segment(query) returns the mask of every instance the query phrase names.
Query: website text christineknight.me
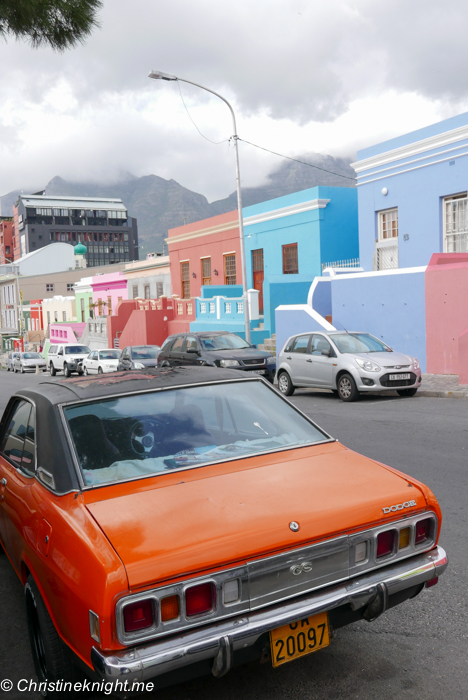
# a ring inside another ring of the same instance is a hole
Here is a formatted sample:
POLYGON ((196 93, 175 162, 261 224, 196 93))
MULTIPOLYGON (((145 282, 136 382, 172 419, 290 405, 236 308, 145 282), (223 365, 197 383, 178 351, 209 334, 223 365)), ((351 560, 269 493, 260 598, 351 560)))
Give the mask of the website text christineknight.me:
MULTIPOLYGON (((25 679, 20 679, 17 684, 17 690, 20 692, 37 692, 44 695, 49 693, 58 692, 99 692, 109 695, 112 693, 121 692, 138 693, 154 691, 154 683, 150 682, 124 681, 92 681, 85 679, 79 682, 66 682, 62 680, 54 681, 45 681, 41 682, 25 679)), ((5 687, 4 681, 1 689, 6 690, 14 688, 12 682, 10 688, 5 687)))

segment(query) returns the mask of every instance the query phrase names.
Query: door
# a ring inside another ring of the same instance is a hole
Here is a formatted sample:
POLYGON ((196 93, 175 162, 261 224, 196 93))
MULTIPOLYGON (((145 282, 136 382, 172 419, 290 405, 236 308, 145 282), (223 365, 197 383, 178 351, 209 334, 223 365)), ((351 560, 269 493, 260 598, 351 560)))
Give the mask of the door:
POLYGON ((263 249, 258 249, 256 250, 252 250, 252 260, 253 282, 253 288, 259 291, 259 296, 258 300, 259 306, 259 313, 263 315, 263 292, 264 270, 264 264, 263 249))
POLYGON ((323 335, 313 333, 310 348, 312 362, 310 365, 310 380, 313 386, 328 388, 333 387, 333 370, 336 363, 336 355, 329 342, 323 335), (324 351, 330 353, 328 356, 323 354, 324 351))
POLYGON ((98 369, 98 353, 99 352, 95 351, 94 352, 90 354, 86 360, 86 365, 89 373, 97 373, 98 369))
POLYGON ((187 336, 183 345, 182 350, 182 363, 186 365, 190 365, 199 364, 200 354, 200 350, 198 342, 196 336, 187 336))
POLYGON ((179 336, 181 337, 177 337, 172 346, 170 351, 167 354, 167 359, 171 366, 179 366, 184 363, 183 361, 184 355, 182 351, 184 342, 184 336, 179 336))
POLYGON ((303 334, 296 337, 285 354, 291 371, 291 379, 293 384, 297 386, 307 386, 310 382, 310 365, 312 361, 309 351, 309 347, 311 334, 303 334))

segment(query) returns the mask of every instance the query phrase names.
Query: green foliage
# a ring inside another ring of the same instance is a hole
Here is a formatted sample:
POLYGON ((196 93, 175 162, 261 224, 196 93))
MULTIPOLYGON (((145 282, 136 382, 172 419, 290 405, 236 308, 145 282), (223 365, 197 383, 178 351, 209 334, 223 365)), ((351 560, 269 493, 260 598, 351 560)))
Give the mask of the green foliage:
POLYGON ((96 13, 102 6, 102 0, 0 0, 0 35, 4 38, 11 35, 19 39, 27 38, 34 48, 44 45, 48 45, 59 51, 69 48, 83 42, 93 29, 99 25, 96 19, 96 13))

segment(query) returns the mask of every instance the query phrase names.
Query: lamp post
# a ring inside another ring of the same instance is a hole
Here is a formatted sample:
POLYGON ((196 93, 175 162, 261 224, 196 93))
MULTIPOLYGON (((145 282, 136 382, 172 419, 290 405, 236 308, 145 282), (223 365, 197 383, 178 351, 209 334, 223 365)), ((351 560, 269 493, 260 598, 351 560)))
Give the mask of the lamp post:
POLYGON ((239 161, 238 148, 238 139, 235 115, 230 103, 220 94, 206 87, 191 81, 159 71, 154 70, 150 72, 149 77, 156 80, 179 81, 190 84, 207 91, 213 94, 222 100, 228 107, 232 116, 234 133, 232 137, 235 148, 236 170, 237 196, 241 259, 243 282, 244 315, 245 325, 245 334, 247 342, 251 343, 250 324, 250 313, 248 300, 246 266, 244 243, 242 207, 242 200, 239 161))

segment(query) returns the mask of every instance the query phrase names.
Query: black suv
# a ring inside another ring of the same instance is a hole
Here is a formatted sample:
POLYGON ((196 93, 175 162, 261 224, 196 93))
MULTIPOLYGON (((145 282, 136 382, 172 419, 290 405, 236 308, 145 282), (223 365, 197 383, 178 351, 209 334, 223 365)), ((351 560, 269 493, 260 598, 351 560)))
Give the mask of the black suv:
POLYGON ((260 350, 246 342, 243 338, 236 334, 224 331, 189 332, 170 335, 163 344, 159 354, 158 361, 158 366, 206 365, 254 372, 263 376, 273 384, 276 370, 276 357, 265 351, 260 350))

